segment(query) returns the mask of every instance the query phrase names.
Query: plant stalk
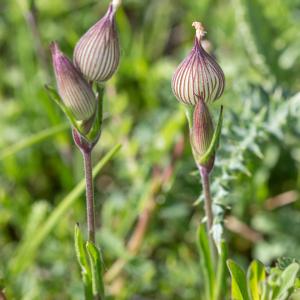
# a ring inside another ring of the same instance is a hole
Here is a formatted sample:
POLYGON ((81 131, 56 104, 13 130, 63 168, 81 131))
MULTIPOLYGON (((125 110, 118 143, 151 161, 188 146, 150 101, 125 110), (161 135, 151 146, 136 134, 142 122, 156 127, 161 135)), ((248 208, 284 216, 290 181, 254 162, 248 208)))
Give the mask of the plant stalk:
POLYGON ((92 153, 91 149, 86 149, 81 153, 83 154, 84 162, 85 179, 86 185, 86 202, 87 216, 88 236, 88 240, 93 243, 95 243, 95 219, 94 198, 94 190, 92 172, 92 166, 91 153, 92 153))
POLYGON ((211 254, 213 261, 216 261, 216 247, 213 238, 212 234, 213 218, 212 203, 212 199, 210 191, 209 171, 206 167, 198 166, 201 177, 205 200, 204 201, 204 205, 205 213, 207 220, 206 222, 207 232, 209 239, 211 254))

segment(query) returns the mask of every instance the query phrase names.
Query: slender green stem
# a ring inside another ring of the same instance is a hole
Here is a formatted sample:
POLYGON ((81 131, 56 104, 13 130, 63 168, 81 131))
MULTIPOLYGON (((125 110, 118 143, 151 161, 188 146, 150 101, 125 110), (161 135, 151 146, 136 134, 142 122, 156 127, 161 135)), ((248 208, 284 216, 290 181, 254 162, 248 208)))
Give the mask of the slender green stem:
POLYGON ((215 245, 212 234, 213 218, 212 203, 212 199, 210 191, 209 170, 205 167, 199 166, 200 176, 201 174, 202 183, 204 194, 205 202, 204 200, 204 205, 205 213, 207 220, 206 224, 208 237, 209 237, 210 246, 212 259, 215 261, 216 255, 216 250, 215 245))
POLYGON ((204 192, 205 200, 205 211, 207 219, 207 229, 209 233, 210 233, 213 223, 212 201, 210 190, 209 174, 208 173, 206 170, 206 168, 200 167, 200 171, 202 182, 204 192))
POLYGON ((87 218, 88 234, 88 238, 90 242, 95 243, 95 220, 94 199, 94 189, 93 184, 92 169, 91 150, 84 150, 86 151, 82 151, 84 160, 85 177, 86 187, 86 200, 87 218))

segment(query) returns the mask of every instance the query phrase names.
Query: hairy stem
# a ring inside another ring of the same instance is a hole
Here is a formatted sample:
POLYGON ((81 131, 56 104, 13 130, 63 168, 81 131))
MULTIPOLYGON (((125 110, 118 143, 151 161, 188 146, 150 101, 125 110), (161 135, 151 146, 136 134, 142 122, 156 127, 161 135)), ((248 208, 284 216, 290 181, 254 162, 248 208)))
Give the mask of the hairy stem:
POLYGON ((205 167, 199 166, 200 176, 201 174, 202 183, 204 194, 205 202, 204 200, 204 205, 205 213, 207 220, 206 224, 207 228, 207 233, 209 238, 211 253, 212 259, 215 260, 216 254, 216 249, 211 230, 212 229, 213 221, 212 200, 210 190, 209 172, 207 168, 205 167))
POLYGON ((87 218, 88 234, 88 238, 90 242, 95 243, 95 222, 94 201, 94 191, 92 173, 92 171, 91 150, 84 150, 86 151, 82 151, 84 160, 85 177, 86 183, 86 200, 87 218))

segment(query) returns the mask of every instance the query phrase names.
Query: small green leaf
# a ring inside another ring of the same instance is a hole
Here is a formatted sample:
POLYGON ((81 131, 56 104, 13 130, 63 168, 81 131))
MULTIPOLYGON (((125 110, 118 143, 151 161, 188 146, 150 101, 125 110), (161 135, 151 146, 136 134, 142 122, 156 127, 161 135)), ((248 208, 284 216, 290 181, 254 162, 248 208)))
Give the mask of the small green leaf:
POLYGON ((86 122, 76 120, 71 111, 64 104, 56 90, 52 87, 48 85, 44 85, 50 98, 58 105, 68 118, 71 124, 87 141, 92 143, 97 141, 100 136, 102 123, 103 113, 103 99, 104 89, 103 85, 96 85, 97 91, 97 97, 98 99, 97 108, 94 115, 86 122))
POLYGON ((88 263, 86 251, 84 246, 84 242, 82 237, 82 233, 81 232, 78 223, 77 225, 76 223, 74 232, 75 242, 75 249, 78 262, 82 270, 87 273, 90 274, 90 269, 88 263))
POLYGON ((289 295, 293 292, 294 286, 297 276, 297 274, 299 270, 299 264, 297 263, 292 263, 283 271, 280 277, 281 282, 280 287, 277 298, 275 299, 287 299, 289 295))
POLYGON ((189 106, 191 105, 186 105, 184 106, 185 108, 185 112, 188 122, 188 124, 189 128, 191 134, 192 131, 192 129, 193 125, 192 127, 193 121, 192 123, 193 117, 193 107, 189 106))
POLYGON ((217 270, 215 294, 214 300, 219 300, 224 299, 224 294, 226 291, 227 282, 227 278, 228 272, 226 266, 226 262, 228 255, 228 251, 226 242, 223 240, 221 241, 220 250, 220 254, 218 262, 217 270))
POLYGON ((281 287, 281 276, 282 272, 280 269, 276 268, 272 268, 268 277, 266 286, 267 286, 265 297, 266 300, 276 299, 279 300, 276 296, 278 295, 281 287))
POLYGON ((103 264, 101 254, 100 252, 94 244, 88 241, 86 244, 86 248, 88 253, 90 263, 92 278, 92 288, 94 297, 100 297, 100 299, 104 299, 104 293, 103 272, 103 264))
POLYGON ((100 136, 101 132, 102 123, 103 117, 103 99, 104 89, 103 85, 97 85, 97 98, 98 100, 97 107, 94 118, 92 122, 93 122, 91 129, 89 131, 85 136, 86 139, 90 142, 94 142, 98 140, 100 136))
POLYGON ((84 287, 85 293, 85 300, 93 300, 92 285, 92 276, 88 262, 86 250, 85 249, 83 240, 81 232, 78 224, 76 224, 75 227, 74 235, 75 239, 75 250, 78 262, 80 266, 81 270, 82 279, 84 287))
POLYGON ((45 87, 49 97, 50 98, 58 105, 68 118, 72 126, 78 130, 81 134, 84 134, 83 129, 83 122, 81 121, 77 121, 70 110, 65 106, 59 95, 56 90, 52 87, 48 85, 45 85, 45 87))
POLYGON ((240 266, 236 264, 233 260, 227 260, 227 265, 231 275, 231 282, 232 280, 231 289, 231 294, 232 300, 249 300, 248 294, 247 291, 247 285, 245 272, 242 270, 240 266))
POLYGON ((200 157, 198 162, 199 164, 203 164, 208 163, 216 151, 219 145, 219 141, 221 133, 223 118, 223 106, 221 106, 218 122, 218 123, 213 136, 212 139, 211 143, 208 149, 205 154, 200 157))
POLYGON ((203 224, 201 224, 198 229, 198 235, 197 233, 198 241, 198 247, 200 255, 201 270, 202 270, 203 275, 205 283, 205 290, 206 298, 207 300, 212 299, 213 299, 214 290, 215 278, 213 264, 213 259, 211 256, 209 241, 206 231, 203 224))
POLYGON ((256 260, 254 260, 250 265, 247 272, 248 293, 251 300, 260 300, 261 298, 262 292, 260 287, 261 283, 266 279, 265 269, 264 265, 260 262, 256 260))

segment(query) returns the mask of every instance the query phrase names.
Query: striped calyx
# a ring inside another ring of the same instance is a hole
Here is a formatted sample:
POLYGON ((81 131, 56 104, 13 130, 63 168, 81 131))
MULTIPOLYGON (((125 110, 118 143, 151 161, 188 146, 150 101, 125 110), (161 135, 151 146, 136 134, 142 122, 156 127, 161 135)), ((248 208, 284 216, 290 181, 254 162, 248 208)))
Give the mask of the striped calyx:
POLYGON ((108 9, 106 15, 95 24, 83 35, 75 46, 73 58, 74 64, 89 81, 93 81, 102 82, 108 80, 114 73, 118 67, 120 54, 119 43, 115 22, 115 13, 117 8, 120 4, 120 0, 113 0, 108 9))
POLYGON ((196 30, 196 34, 193 48, 187 57, 183 60, 174 73, 172 80, 172 89, 177 99, 185 104, 195 105, 198 101, 200 97, 207 103, 212 102, 219 98, 223 94, 225 82, 224 74, 221 68, 212 56, 211 56, 202 48, 201 41, 206 32, 204 30, 202 24, 198 22, 194 22, 193 25, 196 30))
POLYGON ((96 99, 91 87, 78 70, 74 66, 72 63, 60 50, 57 43, 53 42, 50 46, 51 51, 54 70, 57 83, 58 92, 64 105, 76 120, 77 121, 88 121, 94 114, 97 106, 96 99))
POLYGON ((211 144, 213 138, 214 132, 214 128, 212 119, 208 108, 206 104, 201 97, 199 98, 194 109, 193 120, 190 139, 191 139, 191 143, 194 155, 197 161, 200 161, 202 157, 206 154, 211 144))

